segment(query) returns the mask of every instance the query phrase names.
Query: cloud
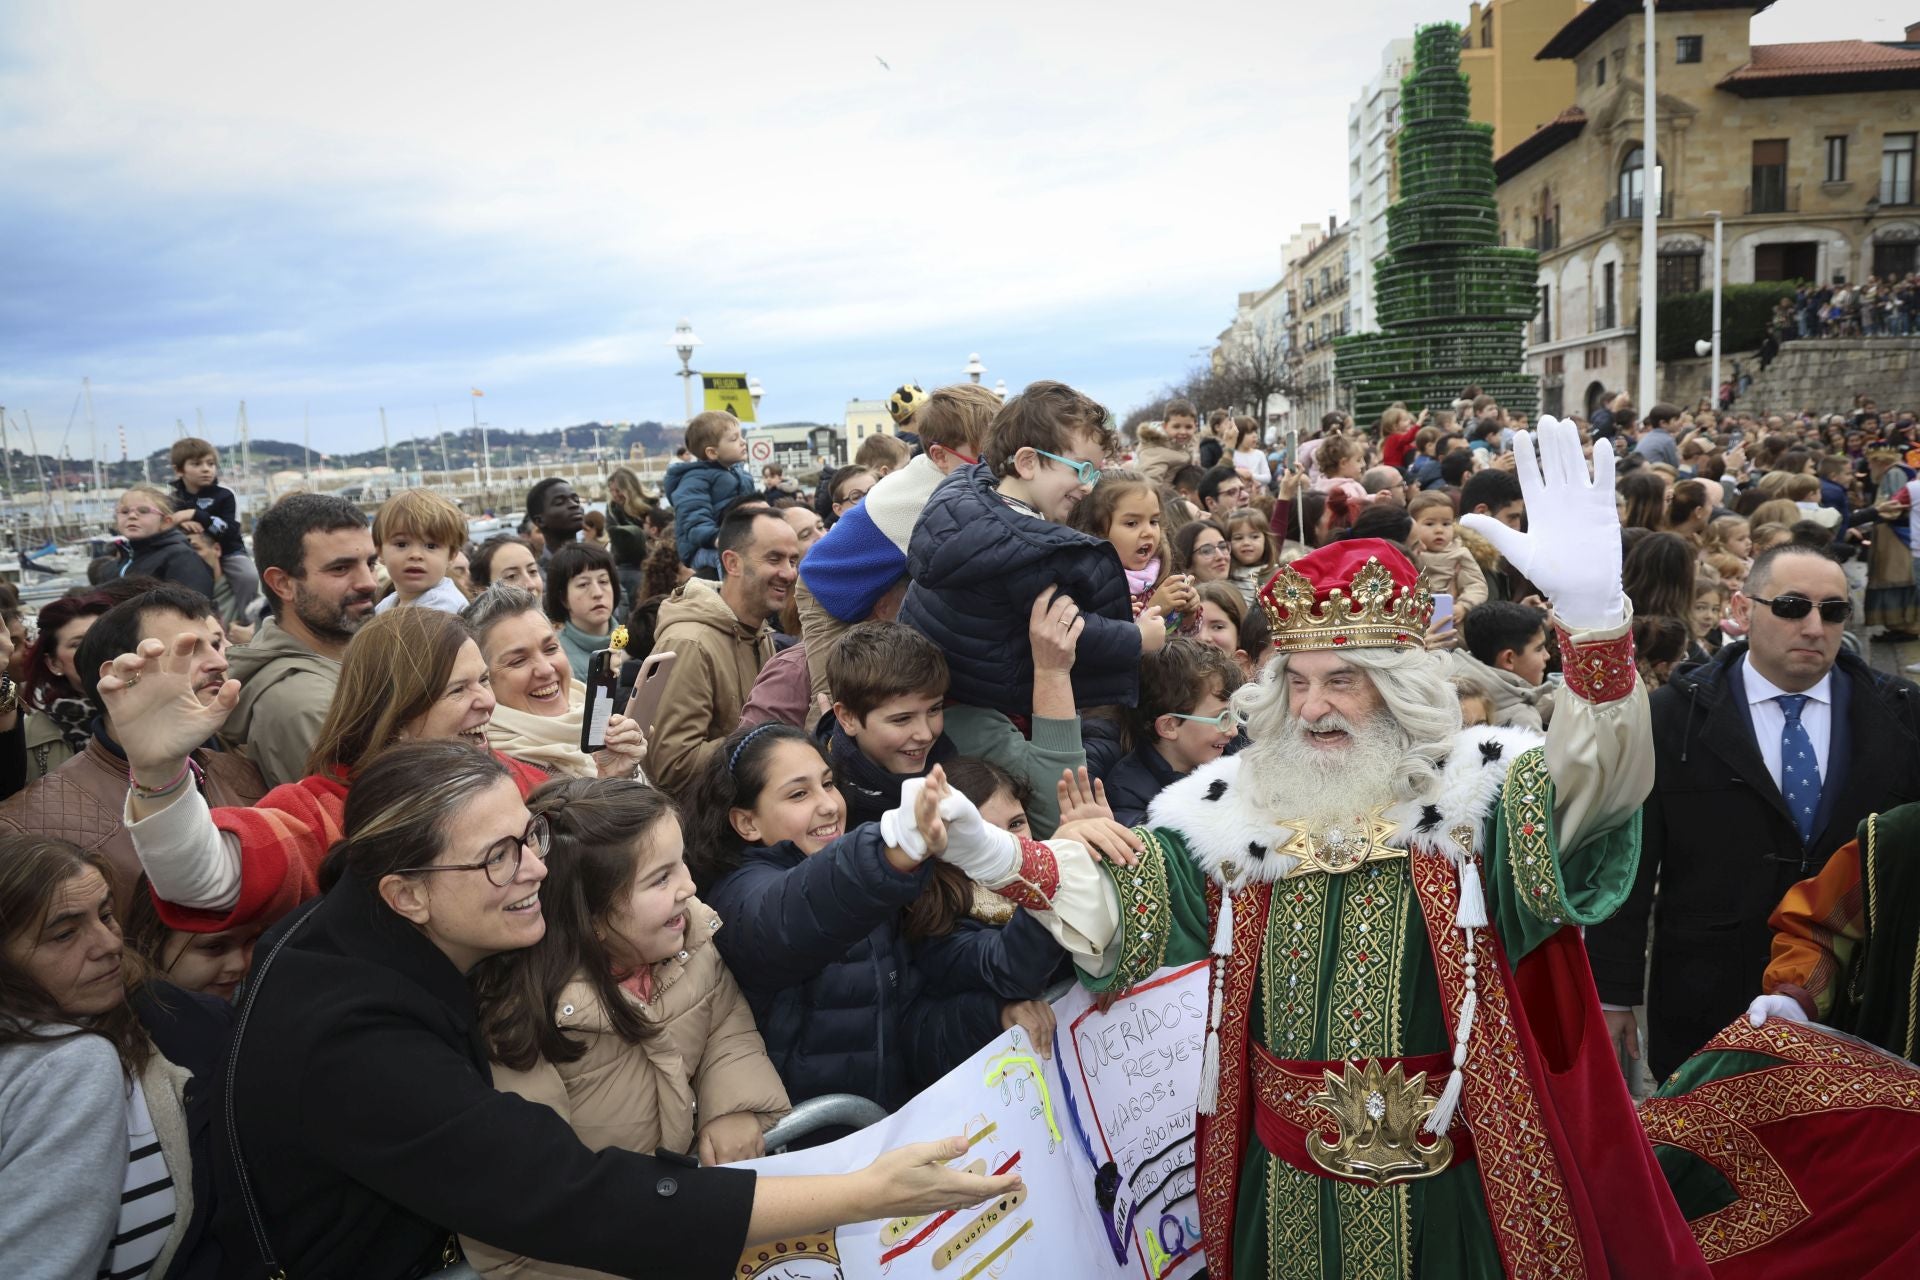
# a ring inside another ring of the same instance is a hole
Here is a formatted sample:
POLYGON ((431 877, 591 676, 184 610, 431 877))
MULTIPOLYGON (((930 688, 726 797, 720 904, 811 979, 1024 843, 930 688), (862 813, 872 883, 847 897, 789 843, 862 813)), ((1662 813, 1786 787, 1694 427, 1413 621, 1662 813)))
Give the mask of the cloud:
POLYGON ((836 420, 849 397, 882 394, 907 375, 938 384, 979 350, 997 378, 1067 377, 1122 409, 1183 369, 1229 318, 1235 291, 1270 284, 1291 228, 1346 209, 1345 110, 1387 43, 1440 12, 1409 0, 1355 0, 1334 16, 1276 4, 978 3, 959 9, 885 5, 348 3, 301 8, 236 3, 15 5, 0 13, 0 274, 0 401, 63 417, 81 375, 91 373, 103 420, 124 420, 136 446, 162 444, 198 406, 223 423, 245 397, 260 435, 311 418, 340 447, 376 442, 381 403, 404 434, 484 386, 497 426, 680 416, 680 394, 666 337, 681 314, 695 320, 710 367, 752 370, 768 384, 770 417, 836 420))

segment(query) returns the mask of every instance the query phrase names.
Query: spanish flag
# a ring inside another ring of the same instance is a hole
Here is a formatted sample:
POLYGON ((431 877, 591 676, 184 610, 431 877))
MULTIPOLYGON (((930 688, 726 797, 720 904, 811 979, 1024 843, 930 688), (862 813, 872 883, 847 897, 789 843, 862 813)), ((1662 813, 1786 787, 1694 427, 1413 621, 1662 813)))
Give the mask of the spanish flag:
POLYGON ((478 389, 471 389, 471 395, 477 397, 484 397, 484 392, 478 389))

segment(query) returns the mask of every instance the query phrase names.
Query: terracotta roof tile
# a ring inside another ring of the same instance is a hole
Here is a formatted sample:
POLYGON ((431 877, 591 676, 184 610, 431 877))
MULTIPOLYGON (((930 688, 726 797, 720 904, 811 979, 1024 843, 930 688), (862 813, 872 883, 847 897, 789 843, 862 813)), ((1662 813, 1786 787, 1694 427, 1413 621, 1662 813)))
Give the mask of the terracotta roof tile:
POLYGON ((1862 40, 1829 41, 1752 46, 1749 64, 1723 78, 1722 84, 1748 82, 1775 78, 1920 69, 1920 50, 1908 49, 1862 40))

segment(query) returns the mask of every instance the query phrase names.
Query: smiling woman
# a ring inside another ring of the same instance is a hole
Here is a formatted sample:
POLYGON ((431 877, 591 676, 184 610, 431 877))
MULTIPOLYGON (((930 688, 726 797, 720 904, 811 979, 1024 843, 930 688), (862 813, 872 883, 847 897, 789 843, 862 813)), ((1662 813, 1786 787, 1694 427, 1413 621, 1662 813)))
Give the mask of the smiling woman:
POLYGON ((495 751, 562 776, 638 778, 647 744, 639 726, 623 715, 611 715, 606 730, 607 749, 590 755, 580 749, 585 696, 582 683, 573 678, 569 655, 532 593, 499 584, 490 588, 462 612, 488 666, 497 703, 486 733, 495 751))
MULTIPOLYGON (((222 1173, 247 1193, 221 1201, 219 1226, 231 1260, 259 1261, 270 1274, 287 1257, 314 1275, 349 1274, 382 1280, 425 1274, 459 1256, 454 1233, 480 1236, 507 1253, 628 1276, 690 1278, 726 1275, 746 1243, 854 1221, 959 1208, 1018 1187, 1017 1179, 962 1174, 944 1166, 961 1151, 959 1140, 902 1149, 855 1173, 827 1178, 773 1178, 585 1144, 553 1108, 491 1087, 480 1004, 468 980, 478 965, 526 951, 546 938, 547 857, 587 854, 554 845, 546 814, 532 815, 501 761, 442 740, 396 747, 365 771, 348 801, 325 895, 273 939, 256 972, 224 1084, 222 1173), (537 1187, 512 1172, 539 1169, 537 1187)), ((603 981, 613 959, 646 960, 666 951, 657 926, 628 954, 608 953, 592 977, 603 981)), ((630 860, 605 888, 654 893, 654 878, 630 860)), ((653 910, 594 894, 605 928, 653 910)), ((675 852, 646 828, 630 834, 630 858, 675 852)), ((670 881, 676 856, 659 868, 670 881)))
MULTIPOLYGON (((210 809, 183 772, 186 753, 216 732, 234 700, 232 683, 205 707, 193 696, 191 650, 146 639, 137 651, 115 658, 98 686, 132 771, 127 831, 153 887, 161 917, 171 927, 212 932, 271 922, 317 892, 317 868, 338 833, 350 784, 400 742, 450 739, 484 751, 495 702, 485 661, 459 618, 430 609, 396 609, 367 623, 348 646, 335 699, 315 744, 307 778, 275 789, 258 807, 210 809)), ((523 792, 547 779, 544 770, 506 761, 523 792)))
POLYGON ((206 1237, 211 1181, 204 1092, 187 1089, 188 1076, 215 1073, 230 1017, 224 1004, 150 982, 144 964, 125 948, 114 910, 113 869, 102 855, 54 838, 0 837, 0 1099, 0 1167, 7 1171, 7 1211, 0 1215, 0 1251, 11 1275, 123 1275, 204 1274, 218 1263, 206 1237))

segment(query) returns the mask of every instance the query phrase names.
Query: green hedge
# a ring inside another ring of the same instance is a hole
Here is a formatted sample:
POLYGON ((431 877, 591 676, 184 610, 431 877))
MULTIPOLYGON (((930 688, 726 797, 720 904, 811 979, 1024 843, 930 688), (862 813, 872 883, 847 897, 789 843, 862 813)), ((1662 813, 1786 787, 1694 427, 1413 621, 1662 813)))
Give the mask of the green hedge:
MULTIPOLYGON (((1778 301, 1791 298, 1803 282, 1783 281, 1723 286, 1722 351, 1744 351, 1756 348, 1764 335, 1778 301)), ((1699 292, 1664 296, 1658 300, 1657 360, 1665 361, 1696 358, 1694 342, 1712 337, 1712 290, 1699 292)))

